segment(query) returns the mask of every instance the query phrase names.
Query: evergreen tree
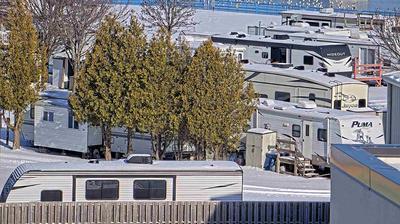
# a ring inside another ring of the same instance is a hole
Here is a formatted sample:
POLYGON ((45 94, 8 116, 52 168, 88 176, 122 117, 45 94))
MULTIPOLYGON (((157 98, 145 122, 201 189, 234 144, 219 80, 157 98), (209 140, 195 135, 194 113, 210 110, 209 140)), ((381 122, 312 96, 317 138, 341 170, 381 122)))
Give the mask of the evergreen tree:
POLYGON ((180 48, 175 44, 171 42, 168 32, 160 31, 150 42, 146 60, 146 72, 148 73, 149 89, 149 93, 151 93, 151 98, 148 128, 152 137, 153 147, 153 151, 157 159, 161 159, 165 151, 175 138, 178 132, 181 123, 180 121, 181 93, 180 95, 182 77, 184 77, 186 67, 186 61, 191 56, 187 49, 180 48))
POLYGON ((148 87, 148 75, 144 70, 144 63, 147 44, 142 25, 137 21, 136 17, 132 15, 129 27, 125 31, 123 37, 123 45, 120 53, 122 57, 125 77, 124 82, 124 87, 125 91, 124 96, 125 107, 124 126, 126 126, 128 131, 127 136, 127 155, 133 152, 131 137, 136 130, 144 130, 147 120, 148 122, 149 106, 149 99, 150 97, 147 89, 148 87))
POLYGON ((125 75, 125 65, 121 59, 123 46, 125 44, 123 40, 124 28, 113 16, 107 16, 96 34, 96 39, 92 50, 86 57, 85 64, 81 74, 77 80, 76 92, 71 96, 70 101, 71 106, 78 121, 83 122, 87 122, 92 125, 102 127, 106 161, 111 159, 111 128, 122 125, 125 114, 125 103, 123 98, 125 95, 124 83, 125 75))
POLYGON ((197 49, 188 70, 187 80, 185 82, 184 94, 185 98, 183 105, 186 111, 187 127, 191 137, 197 148, 209 150, 213 154, 215 159, 220 159, 225 158, 227 152, 236 149, 239 138, 249 119, 254 108, 253 101, 255 97, 253 89, 251 85, 245 87, 244 82, 244 75, 240 65, 235 59, 233 54, 229 52, 223 56, 219 50, 213 46, 212 41, 207 41, 197 49))
POLYGON ((37 101, 39 96, 39 92, 43 89, 46 77, 46 71, 45 67, 46 61, 42 51, 39 46, 37 34, 32 22, 32 17, 27 7, 27 2, 23 0, 15 0, 11 2, 11 6, 8 13, 7 26, 10 30, 8 44, 4 45, 1 53, 0 70, 0 108, 10 111, 14 114, 14 124, 6 123, 14 131, 14 140, 13 149, 20 149, 20 132, 23 120, 24 114, 29 106, 37 101))

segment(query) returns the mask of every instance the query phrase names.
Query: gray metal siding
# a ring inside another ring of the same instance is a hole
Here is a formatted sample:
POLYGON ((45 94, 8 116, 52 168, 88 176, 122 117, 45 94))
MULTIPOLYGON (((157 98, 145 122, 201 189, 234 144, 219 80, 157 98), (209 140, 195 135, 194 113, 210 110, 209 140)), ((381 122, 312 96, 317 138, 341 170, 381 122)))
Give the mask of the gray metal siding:
POLYGON ((388 139, 387 144, 400 144, 400 133, 399 129, 400 125, 400 87, 395 85, 389 84, 388 87, 389 94, 388 95, 388 108, 387 133, 388 139))

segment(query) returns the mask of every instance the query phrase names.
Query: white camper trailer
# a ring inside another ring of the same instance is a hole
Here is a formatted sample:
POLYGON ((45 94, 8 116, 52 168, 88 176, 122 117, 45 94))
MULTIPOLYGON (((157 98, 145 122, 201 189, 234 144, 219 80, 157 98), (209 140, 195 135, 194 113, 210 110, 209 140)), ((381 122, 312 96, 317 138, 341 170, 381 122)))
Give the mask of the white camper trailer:
MULTIPOLYGON (((127 147, 128 143, 127 132, 126 128, 119 127, 117 128, 113 128, 111 134, 112 138, 111 145, 111 150, 112 152, 116 152, 124 154, 127 153, 127 147)), ((133 151, 134 149, 133 153, 138 154, 152 154, 152 145, 151 138, 150 134, 146 133, 135 133, 132 138, 131 140, 133 151)))
POLYGON ((68 100, 69 92, 66 90, 49 90, 41 93, 41 99, 35 105, 33 115, 34 113, 34 147, 53 148, 63 150, 85 153, 92 153, 93 149, 99 149, 102 144, 102 136, 100 128, 91 126, 85 123, 78 123, 74 118, 71 108, 69 107, 68 100))
POLYGON ((288 35, 276 35, 272 37, 256 36, 252 36, 244 34, 236 34, 234 31, 234 34, 226 35, 215 35, 211 37, 212 41, 217 43, 221 43, 229 46, 242 47, 246 48, 243 58, 249 60, 249 62, 263 64, 275 63, 290 64, 294 66, 304 66, 305 69, 313 69, 324 68, 329 72, 347 76, 351 76, 352 72, 352 60, 349 48, 346 44, 325 43, 314 41, 298 40, 290 39, 288 35))
POLYGON ((296 40, 315 41, 323 43, 332 43, 347 44, 353 59, 358 59, 358 64, 377 64, 381 58, 381 49, 379 44, 371 38, 369 38, 367 33, 355 28, 356 29, 343 29, 321 28, 302 26, 298 26, 295 24, 291 26, 275 26, 261 27, 258 29, 262 29, 262 33, 258 35, 266 36, 283 35, 287 35, 291 39, 296 40))
POLYGON ((252 128, 265 128, 277 132, 278 137, 295 140, 299 149, 303 154, 305 158, 312 159, 313 165, 326 165, 324 161, 329 162, 330 148, 332 144, 385 144, 382 120, 378 116, 372 115, 363 115, 351 112, 343 111, 332 109, 317 107, 315 103, 311 101, 302 101, 297 104, 267 99, 262 99, 255 112, 252 118, 252 128))
POLYGON ((256 92, 261 97, 290 102, 298 102, 302 100, 310 100, 315 102, 318 106, 332 108, 342 110, 347 110, 351 108, 363 108, 367 107, 368 93, 368 85, 362 82, 342 76, 313 70, 300 70, 293 68, 276 68, 270 65, 250 64, 246 64, 242 66, 246 73, 245 80, 252 83, 256 92))
POLYGON ((108 161, 61 163, 33 163, 20 165, 10 175, 1 193, 0 202, 29 202, 52 201, 75 202, 113 201, 242 201, 242 170, 235 162, 224 161, 151 161, 151 157, 142 156, 132 156, 125 160, 108 161))

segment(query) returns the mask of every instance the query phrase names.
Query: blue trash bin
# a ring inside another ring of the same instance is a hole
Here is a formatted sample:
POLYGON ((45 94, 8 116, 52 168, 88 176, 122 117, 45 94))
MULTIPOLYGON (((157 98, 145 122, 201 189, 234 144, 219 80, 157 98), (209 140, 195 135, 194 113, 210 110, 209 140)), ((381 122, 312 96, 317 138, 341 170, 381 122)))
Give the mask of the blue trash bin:
POLYGON ((272 153, 268 153, 267 152, 266 157, 264 164, 264 169, 267 170, 272 170, 272 168, 275 164, 276 158, 277 157, 276 154, 272 153))

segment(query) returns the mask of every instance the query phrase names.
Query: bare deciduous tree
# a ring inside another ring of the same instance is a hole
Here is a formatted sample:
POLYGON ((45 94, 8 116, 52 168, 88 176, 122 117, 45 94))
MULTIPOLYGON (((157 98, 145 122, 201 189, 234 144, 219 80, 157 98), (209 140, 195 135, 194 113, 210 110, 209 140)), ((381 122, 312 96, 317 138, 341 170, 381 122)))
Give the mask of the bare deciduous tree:
POLYGON ((400 16, 392 16, 394 17, 389 17, 385 19, 385 23, 383 26, 375 27, 374 31, 375 35, 374 41, 378 44, 382 46, 383 50, 382 54, 385 59, 390 61, 393 68, 399 70, 400 68, 400 16))
POLYGON ((7 12, 10 2, 9 4, 9 0, 0 0, 0 25, 6 17, 7 12))
MULTIPOLYGON (((61 25, 62 31, 62 38, 66 53, 72 65, 74 77, 75 81, 79 74, 82 60, 88 51, 90 50, 95 38, 95 34, 105 16, 111 12, 112 12, 119 18, 126 16, 126 7, 121 5, 117 6, 111 4, 112 0, 79 0, 73 1, 67 0, 63 12, 63 21, 61 25)), ((75 90, 74 82, 72 82, 72 89, 75 90)))
POLYGON ((194 0, 143 0, 141 8, 141 13, 140 18, 145 24, 147 28, 153 29, 164 30, 169 33, 172 34, 182 29, 187 29, 196 24, 193 19, 195 12, 193 6, 194 0))
POLYGON ((67 0, 30 0, 28 6, 28 7, 32 14, 34 24, 38 32, 41 46, 46 49, 46 57, 48 58, 58 49, 62 46, 61 25, 63 17, 63 11, 66 1, 67 0))

